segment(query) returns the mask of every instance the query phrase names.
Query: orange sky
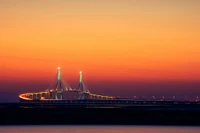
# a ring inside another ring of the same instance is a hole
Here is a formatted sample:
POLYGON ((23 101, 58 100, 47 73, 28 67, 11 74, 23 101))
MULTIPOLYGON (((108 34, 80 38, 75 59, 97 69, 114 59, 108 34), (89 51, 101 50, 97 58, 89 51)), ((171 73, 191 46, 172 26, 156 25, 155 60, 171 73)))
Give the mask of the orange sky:
POLYGON ((200 7, 199 9, 200 2, 197 0, 170 0, 166 2, 155 0, 150 1, 148 0, 133 1, 123 0, 114 1, 108 0, 104 1, 78 0, 69 1, 55 0, 48 0, 50 1, 40 0, 28 1, 24 0, 18 1, 2 0, 0 3, 0 51, 0 79, 8 79, 17 80, 25 78, 26 80, 37 79, 51 78, 56 75, 57 67, 60 66, 62 70, 62 75, 67 79, 77 79, 79 71, 83 71, 85 77, 89 80, 97 79, 130 81, 135 80, 200 80, 200 7))

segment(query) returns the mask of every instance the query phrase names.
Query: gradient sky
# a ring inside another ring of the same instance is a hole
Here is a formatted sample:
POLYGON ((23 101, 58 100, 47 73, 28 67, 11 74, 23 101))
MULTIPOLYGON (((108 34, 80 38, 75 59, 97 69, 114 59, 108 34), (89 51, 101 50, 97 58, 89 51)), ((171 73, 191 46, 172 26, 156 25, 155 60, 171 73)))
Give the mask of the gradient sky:
MULTIPOLYGON (((47 83, 56 77, 57 66, 61 66, 62 75, 66 82, 74 84, 73 88, 77 82, 79 71, 83 71, 84 77, 88 86, 91 86, 93 91, 96 91, 103 87, 99 82, 107 86, 109 81, 122 87, 127 85, 125 90, 134 90, 133 82, 163 82, 163 87, 170 82, 178 82, 185 83, 192 82, 186 89, 191 89, 194 82, 199 84, 200 78, 200 0, 114 0, 42 0, 18 0, 14 1, 10 0, 0 0, 0 7, 0 76, 1 84, 0 92, 9 92, 14 91, 20 93, 20 92, 33 91, 35 87, 42 87, 36 90, 41 90, 47 83), (19 83, 23 89, 18 88, 19 83)), ((152 87, 147 84, 145 89, 141 91, 150 90, 152 87)), ((120 92, 120 88, 113 90, 114 84, 109 94, 114 91, 120 92)), ((167 88, 161 90, 166 93, 167 88)), ((177 91, 182 91, 180 86, 177 91)), ((136 89, 138 93, 141 92, 136 89)))

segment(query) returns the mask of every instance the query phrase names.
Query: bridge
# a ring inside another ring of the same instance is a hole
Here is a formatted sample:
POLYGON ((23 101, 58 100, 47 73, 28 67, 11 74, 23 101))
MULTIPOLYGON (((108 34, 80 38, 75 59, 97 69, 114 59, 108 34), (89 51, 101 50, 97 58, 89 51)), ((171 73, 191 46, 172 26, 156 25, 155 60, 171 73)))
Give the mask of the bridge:
POLYGON ((58 67, 56 85, 52 88, 48 89, 44 91, 36 92, 32 92, 20 94, 19 97, 21 101, 35 101, 39 100, 40 102, 42 101, 67 100, 112 100, 116 98, 113 96, 107 96, 91 93, 85 86, 83 82, 83 79, 82 72, 80 72, 79 79, 79 83, 78 88, 72 88, 64 85, 62 80, 61 78, 61 74, 60 67, 58 67))
POLYGON ((175 105, 179 104, 184 105, 200 105, 199 97, 197 95, 196 100, 189 100, 185 98, 184 100, 176 100, 176 97, 174 96, 170 99, 166 99, 163 95, 160 100, 154 96, 153 95, 151 99, 139 99, 138 97, 134 96, 131 98, 122 98, 111 96, 106 96, 93 93, 90 92, 88 88, 86 88, 83 81, 83 77, 82 72, 80 72, 79 77, 79 83, 77 88, 72 88, 64 84, 62 79, 61 78, 61 74, 60 67, 58 67, 57 73, 56 84, 51 88, 44 90, 46 91, 34 92, 24 93, 19 95, 20 101, 23 102, 27 102, 43 104, 43 103, 48 104, 54 104, 73 105, 71 106, 78 105, 90 105, 95 106, 99 105, 104 106, 111 106, 111 105, 115 106, 115 107, 119 105, 119 106, 126 105, 124 106, 141 105, 146 105, 144 106, 154 105, 158 106, 163 105, 175 105))

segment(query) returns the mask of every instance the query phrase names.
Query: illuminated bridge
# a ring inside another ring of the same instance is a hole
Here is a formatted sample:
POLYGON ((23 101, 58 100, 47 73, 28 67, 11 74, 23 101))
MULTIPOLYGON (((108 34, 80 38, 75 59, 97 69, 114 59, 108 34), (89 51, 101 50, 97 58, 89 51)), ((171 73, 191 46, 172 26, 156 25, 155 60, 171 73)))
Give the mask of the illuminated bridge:
POLYGON ((82 73, 81 71, 80 73, 79 84, 77 88, 74 89, 68 86, 64 85, 63 81, 61 80, 61 76, 60 67, 58 67, 58 69, 56 83, 53 87, 44 91, 38 92, 34 92, 19 94, 20 102, 26 103, 30 103, 46 105, 66 105, 70 106, 99 107, 109 107, 140 106, 163 106, 190 105, 190 107, 194 105, 196 106, 200 106, 199 97, 195 98, 197 99, 192 101, 186 99, 181 101, 176 100, 174 95, 171 100, 167 100, 164 96, 159 100, 154 96, 153 95, 151 100, 138 99, 135 95, 133 98, 122 98, 111 96, 105 96, 92 93, 86 88, 83 82, 82 73))
POLYGON ((33 92, 21 94, 19 95, 20 101, 24 101, 23 102, 27 101, 31 102, 35 101, 46 102, 56 101, 71 100, 112 100, 116 98, 112 96, 105 96, 92 93, 86 88, 83 82, 82 73, 81 71, 80 74, 80 75, 78 88, 74 89, 70 87, 64 85, 61 79, 61 76, 60 67, 58 67, 57 78, 56 85, 52 88, 48 89, 44 91, 38 92, 33 92))

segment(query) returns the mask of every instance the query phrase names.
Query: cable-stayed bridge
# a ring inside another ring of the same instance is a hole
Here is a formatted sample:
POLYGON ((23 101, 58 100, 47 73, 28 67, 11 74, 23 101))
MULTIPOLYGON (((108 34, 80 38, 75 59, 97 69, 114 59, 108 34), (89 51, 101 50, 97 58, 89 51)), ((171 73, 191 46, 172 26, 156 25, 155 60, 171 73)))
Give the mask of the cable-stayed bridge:
POLYGON ((177 100, 175 96, 172 97, 172 99, 166 99, 163 95, 161 99, 159 99, 154 96, 153 95, 151 99, 139 99, 138 97, 134 96, 131 98, 125 98, 127 97, 122 98, 111 96, 107 96, 91 93, 88 88, 84 85, 82 72, 80 72, 79 79, 79 83, 77 88, 72 88, 68 85, 65 84, 61 77, 61 74, 60 67, 58 67, 57 76, 55 84, 51 87, 45 90, 46 91, 34 92, 24 93, 19 95, 20 100, 21 102, 32 103, 42 104, 49 105, 53 105, 55 104, 72 106, 91 107, 89 106, 96 107, 117 107, 138 106, 168 106, 166 107, 172 106, 176 106, 176 105, 180 106, 184 105, 192 107, 195 106, 200 106, 200 103, 198 95, 195 100, 189 100, 185 98, 184 100, 177 100))
POLYGON ((89 99, 102 100, 111 100, 116 98, 112 96, 106 96, 95 94, 90 92, 88 88, 86 88, 83 82, 83 79, 82 72, 80 72, 79 79, 79 81, 78 88, 71 88, 69 85, 65 85, 63 80, 61 78, 61 74, 60 67, 58 67, 56 83, 52 88, 49 88, 44 91, 38 92, 33 92, 21 94, 19 96, 20 100, 30 101, 35 100, 47 101, 54 100, 85 100, 89 99))

